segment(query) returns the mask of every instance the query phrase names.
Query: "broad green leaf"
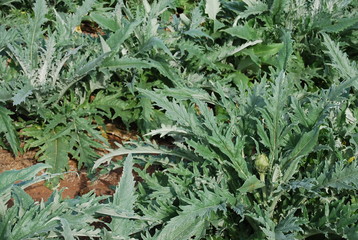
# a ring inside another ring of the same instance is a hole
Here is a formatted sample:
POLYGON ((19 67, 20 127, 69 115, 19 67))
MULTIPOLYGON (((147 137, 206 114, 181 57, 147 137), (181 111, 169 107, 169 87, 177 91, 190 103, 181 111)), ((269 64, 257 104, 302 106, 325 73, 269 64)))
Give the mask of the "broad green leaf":
POLYGON ((277 19, 278 15, 279 16, 281 15, 285 8, 286 3, 287 5, 288 0, 273 0, 271 5, 270 10, 271 14, 277 19))
POLYGON ((22 208, 26 210, 28 210, 34 202, 34 201, 31 196, 26 193, 21 187, 14 185, 16 186, 12 186, 12 196, 14 199, 14 203, 17 204, 21 205, 22 208))
POLYGON ((108 45, 111 49, 112 50, 116 52, 117 51, 120 49, 125 40, 127 40, 134 31, 137 26, 142 22, 140 21, 133 21, 135 22, 131 22, 124 26, 125 27, 120 28, 107 39, 107 43, 108 45))
MULTIPOLYGON (((62 172, 67 169, 68 169, 68 161, 69 159, 68 154, 70 150, 69 145, 68 139, 65 137, 59 137, 57 138, 44 144, 44 150, 43 154, 40 159, 46 161, 44 162, 52 167, 51 172, 53 173, 57 173, 62 172)), ((57 134, 54 132, 50 133, 53 134, 57 134)))
POLYGON ((279 51, 277 59, 278 59, 278 66, 279 70, 286 70, 287 64, 289 59, 293 52, 293 50, 292 46, 293 42, 291 38, 291 34, 288 32, 283 32, 282 40, 284 45, 284 47, 279 51))
POLYGON ((273 43, 271 44, 259 44, 253 47, 252 48, 255 54, 256 55, 262 57, 267 57, 272 56, 276 54, 283 48, 284 44, 280 43, 273 43))
POLYGON ((259 189, 265 186, 265 183, 259 180, 256 176, 252 175, 253 176, 250 176, 238 190, 243 194, 252 192, 257 189, 259 189))
POLYGON ((295 147, 286 159, 281 163, 282 169, 286 169, 284 171, 283 181, 285 182, 291 178, 297 170, 298 164, 300 159, 310 153, 316 146, 318 138, 319 133, 319 129, 317 128, 303 134, 299 140, 295 147))
POLYGON ((146 60, 135 58, 125 57, 115 60, 109 60, 105 62, 102 66, 105 67, 114 68, 125 69, 136 68, 140 69, 145 68, 149 68, 153 67, 151 63, 146 60))
POLYGON ((295 147, 289 155, 288 157, 288 161, 290 161, 304 156, 311 152, 314 148, 318 139, 319 130, 318 129, 314 129, 309 132, 304 133, 299 140, 295 147))
POLYGON ((103 14, 95 12, 92 12, 90 15, 91 18, 97 23, 101 26, 114 32, 115 32, 120 28, 118 25, 118 24, 115 19, 105 16, 103 14))
POLYGON ((233 27, 228 28, 223 30, 222 31, 226 32, 232 36, 236 37, 250 41, 252 40, 256 40, 259 38, 256 30, 248 25, 249 24, 244 24, 246 25, 241 25, 233 27))
POLYGON ((12 96, 11 91, 8 90, 4 88, 0 88, 0 102, 4 103, 9 100, 10 100, 12 96))
POLYGON ((240 13, 237 18, 238 19, 244 18, 244 19, 249 17, 249 16, 261 14, 269 9, 266 3, 262 1, 258 0, 242 0, 247 4, 246 9, 246 10, 240 13))
MULTIPOLYGON (((181 215, 171 219, 168 224, 169 225, 166 225, 157 238, 157 240, 167 240, 188 239, 192 239, 192 237, 196 236, 202 236, 202 235, 207 224, 205 220, 195 217, 183 215, 181 215)), ((195 239, 199 239, 200 238, 196 237, 195 239)))

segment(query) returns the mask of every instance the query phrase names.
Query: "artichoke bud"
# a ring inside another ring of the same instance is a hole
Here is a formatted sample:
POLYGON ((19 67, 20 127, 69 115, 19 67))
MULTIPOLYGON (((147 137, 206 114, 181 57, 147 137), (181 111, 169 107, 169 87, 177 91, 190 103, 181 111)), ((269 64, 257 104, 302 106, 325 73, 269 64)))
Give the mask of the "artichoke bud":
POLYGON ((259 173, 266 173, 267 170, 269 166, 269 161, 267 156, 264 153, 259 155, 256 158, 255 162, 255 166, 259 173))

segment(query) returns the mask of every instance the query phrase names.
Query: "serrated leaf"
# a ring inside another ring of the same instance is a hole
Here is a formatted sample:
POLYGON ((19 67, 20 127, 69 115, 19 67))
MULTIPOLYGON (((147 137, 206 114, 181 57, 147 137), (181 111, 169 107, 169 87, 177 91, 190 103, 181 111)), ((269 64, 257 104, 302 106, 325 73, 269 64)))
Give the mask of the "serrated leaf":
POLYGON ((11 149, 16 156, 20 149, 20 142, 17 135, 16 130, 13 124, 13 121, 10 116, 13 113, 7 109, 1 106, 0 107, 0 133, 4 133, 5 137, 11 148, 11 149))
POLYGON ((25 86, 16 92, 16 94, 10 99, 12 100, 14 105, 18 105, 26 101, 27 97, 31 95, 32 93, 33 87, 31 85, 27 85, 25 86))
POLYGON ((185 200, 189 203, 189 205, 181 206, 182 210, 177 217, 172 218, 159 234, 158 240, 166 240, 189 239, 195 236, 195 239, 201 239, 204 232, 207 227, 207 222, 206 218, 212 213, 214 213, 219 210, 225 211, 225 204, 221 204, 221 198, 218 194, 205 190, 198 193, 199 199, 193 196, 189 199, 185 200))
POLYGON ((295 217, 293 213, 291 213, 279 222, 275 229, 275 231, 276 233, 281 232, 283 233, 296 232, 302 231, 302 228, 299 226, 303 223, 300 222, 300 218, 296 217, 295 217))
POLYGON ((95 3, 95 0, 84 0, 86 1, 82 2, 82 5, 76 8, 76 12, 73 14, 69 15, 67 24, 71 31, 73 31, 75 27, 79 25, 81 23, 82 19, 92 8, 95 3))
POLYGON ((331 173, 322 173, 318 179, 323 183, 319 186, 324 188, 328 187, 335 188, 339 190, 346 189, 357 189, 358 187, 358 166, 357 161, 353 161, 352 163, 345 164, 342 162, 337 162, 334 167, 334 168, 331 173))
POLYGON ((166 111, 168 116, 172 119, 174 120, 174 119, 180 124, 186 127, 196 125, 195 122, 195 118, 193 114, 194 113, 188 112, 188 111, 183 105, 174 101, 170 102, 167 98, 160 95, 152 91, 147 90, 143 89, 139 89, 139 91, 156 103, 156 105, 157 105, 166 111))
POLYGON ((140 21, 133 21, 135 22, 131 22, 124 27, 123 27, 119 29, 107 39, 107 43, 110 48, 115 51, 118 51, 125 40, 127 40, 134 31, 137 26, 142 22, 140 21))
POLYGON ((220 1, 218 0, 206 0, 205 11, 206 14, 208 14, 209 18, 213 20, 217 19, 216 18, 216 16, 221 9, 220 8, 220 1))
POLYGON ((62 236, 63 236, 65 240, 75 240, 73 231, 72 230, 69 222, 64 218, 54 218, 51 220, 60 220, 62 227, 62 236))
POLYGON ((338 33, 345 30, 350 27, 354 26, 358 21, 358 17, 351 17, 347 18, 344 18, 338 19, 335 23, 324 26, 322 28, 323 31, 329 33, 338 33))
POLYGON ((293 53, 293 49, 292 46, 293 42, 291 38, 291 34, 288 32, 284 32, 282 38, 282 42, 283 40, 284 47, 279 51, 277 59, 278 59, 278 66, 279 70, 286 70, 289 58, 292 54, 293 53))
POLYGON ((0 102, 4 103, 9 100, 10 100, 12 96, 11 91, 8 90, 4 88, 0 88, 0 102))
POLYGON ((10 188, 14 183, 21 180, 21 181, 25 181, 30 179, 34 177, 42 170, 48 168, 52 167, 51 166, 46 164, 37 164, 27 168, 19 170, 13 170, 7 171, 0 173, 0 193, 2 193, 6 192, 6 189, 10 188))
POLYGON ((159 48, 161 49, 167 54, 171 57, 173 57, 172 53, 170 51, 167 46, 166 46, 162 40, 156 37, 152 37, 144 44, 140 50, 141 52, 145 52, 154 48, 159 48))
POLYGON ((123 173, 118 186, 114 195, 113 204, 119 208, 120 209, 128 211, 133 211, 134 204, 136 200, 135 191, 135 183, 132 171, 133 169, 133 158, 131 154, 128 154, 128 155, 125 160, 123 166, 123 173))
POLYGON ((254 190, 259 189, 265 186, 265 183, 259 180, 256 176, 253 175, 249 177, 239 189, 240 193, 244 194, 247 193, 253 192, 254 190))
POLYGON ((281 164, 282 169, 286 169, 283 177, 283 181, 285 182, 289 180, 294 175, 297 170, 298 164, 300 159, 311 152, 316 146, 318 138, 319 133, 319 129, 317 128, 303 134, 298 142, 295 147, 289 155, 281 164))
POLYGON ((41 26, 45 23, 46 19, 45 17, 48 11, 47 5, 45 1, 46 0, 37 0, 34 4, 33 10, 34 12, 34 18, 30 20, 30 24, 29 41, 29 53, 30 54, 29 58, 31 62, 32 66, 34 66, 37 62, 36 60, 38 47, 36 42, 41 35, 42 35, 42 31, 41 26))
POLYGON ((245 25, 241 25, 233 27, 228 28, 222 31, 226 32, 232 36, 236 37, 250 41, 251 40, 256 40, 258 39, 258 35, 256 30, 246 24, 245 25))
POLYGON ((358 73, 357 67, 350 62, 346 53, 342 52, 339 48, 339 44, 332 41, 330 37, 326 34, 322 34, 324 38, 324 44, 328 50, 329 51, 325 51, 330 57, 332 62, 332 66, 338 70, 340 74, 346 78, 351 78, 355 77, 358 73))
POLYGON ((291 159, 296 159, 306 155, 312 151, 316 145, 317 140, 318 140, 319 131, 318 129, 314 129, 309 132, 304 133, 299 140, 295 147, 292 151, 288 157, 289 161, 291 159))
POLYGON ((247 18, 252 15, 255 15, 260 14, 268 10, 268 6, 266 3, 259 0, 242 0, 247 4, 246 9, 246 10, 240 13, 240 15, 236 18, 247 18))
POLYGON ((105 16, 103 14, 95 12, 92 12, 90 15, 91 18, 97 23, 101 26, 114 32, 116 31, 120 28, 115 20, 115 19, 105 16))
POLYGON ((184 130, 176 127, 177 126, 168 126, 162 125, 160 129, 153 130, 143 136, 154 136, 160 134, 160 136, 161 138, 171 133, 178 133, 185 134, 188 132, 184 130))
POLYGON ((284 11, 285 7, 285 5, 286 5, 288 1, 286 0, 273 0, 272 5, 271 3, 270 11, 273 17, 274 16, 280 16, 281 12, 284 11))
POLYGON ((199 29, 191 29, 189 30, 184 32, 184 34, 185 34, 194 38, 201 37, 205 37, 212 40, 214 39, 207 34, 201 30, 199 29))
MULTIPOLYGON (((69 142, 67 138, 65 137, 59 137, 51 141, 46 142, 44 146, 42 147, 44 150, 43 154, 40 158, 40 160, 45 161, 45 163, 51 166, 52 167, 50 171, 53 173, 58 173, 68 169, 68 161, 69 159, 68 154, 70 150, 69 142)), ((50 134, 56 134, 55 130, 50 134)))
POLYGON ((109 56, 109 52, 107 52, 102 54, 96 58, 88 62, 83 66, 76 71, 76 75, 78 76, 82 76, 93 70, 101 64, 105 58, 109 56))
MULTIPOLYGON (((135 188, 135 183, 132 171, 133 169, 133 159, 130 153, 126 158, 124 162, 123 171, 119 184, 117 187, 113 197, 113 206, 120 211, 125 211, 134 214, 133 208, 136 201, 135 188)), ((118 217, 112 217, 112 220, 110 224, 113 234, 124 238, 128 238, 135 228, 136 223, 132 220, 118 217)))
MULTIPOLYGON (((205 220, 196 217, 184 216, 178 216, 173 218, 169 221, 169 222, 160 233, 156 239, 159 240, 167 240, 188 239, 192 239, 193 236, 201 236, 203 231, 204 231, 206 223, 205 220)), ((196 238, 194 239, 198 239, 200 238, 196 238)))

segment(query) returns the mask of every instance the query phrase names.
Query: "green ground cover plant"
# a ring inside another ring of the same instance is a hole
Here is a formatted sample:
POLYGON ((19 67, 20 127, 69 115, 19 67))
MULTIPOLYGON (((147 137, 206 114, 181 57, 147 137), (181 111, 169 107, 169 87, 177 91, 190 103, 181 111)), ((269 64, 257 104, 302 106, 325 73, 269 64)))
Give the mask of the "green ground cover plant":
POLYGON ((37 0, 34 4, 23 1, 1 1, 0 52, 0 147, 11 150, 14 154, 36 148, 38 160, 44 162, 27 169, 0 173, 0 239, 79 239, 84 236, 93 239, 216 239, 345 239, 354 240, 358 238, 358 162, 357 94, 358 86, 357 53, 358 31, 358 3, 354 1, 249 0, 163 1, 53 1, 37 0), (113 196, 96 196, 92 193, 72 199, 61 199, 57 190, 47 202, 36 203, 22 190, 33 183, 45 179, 55 186, 63 172, 67 171, 70 157, 91 173, 99 169, 104 172, 123 167, 123 174, 113 196), (107 122, 120 122, 126 129, 138 129, 141 140, 125 143, 112 150, 101 132, 107 122), (125 161, 111 161, 113 156, 126 155, 125 161), (156 144, 154 139, 164 138, 166 146, 156 144), (97 150, 108 148, 110 152, 101 156, 97 150), (134 182, 133 171, 141 177, 141 182, 134 182), (146 170, 154 166, 156 170, 150 174, 146 170), (38 172, 45 169, 47 174, 37 176, 38 172), (25 148, 20 147, 20 141, 25 141, 25 148), (102 221, 109 216, 111 221, 102 221))

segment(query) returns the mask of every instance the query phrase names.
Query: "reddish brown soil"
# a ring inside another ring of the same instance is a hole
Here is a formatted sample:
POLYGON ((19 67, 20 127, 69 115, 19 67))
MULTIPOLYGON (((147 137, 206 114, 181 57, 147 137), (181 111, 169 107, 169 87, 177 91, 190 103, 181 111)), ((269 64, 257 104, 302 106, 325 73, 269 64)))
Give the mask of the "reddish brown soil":
MULTIPOLYGON (((80 196, 92 190, 94 190, 97 195, 108 195, 113 194, 113 186, 117 185, 120 179, 122 169, 119 169, 112 171, 108 174, 100 176, 95 180, 91 181, 87 175, 86 170, 78 170, 76 161, 70 160, 69 163, 70 168, 68 173, 64 174, 64 177, 61 181, 57 189, 65 189, 62 193, 62 198, 73 198, 77 196, 80 196)), ((37 163, 35 157, 36 151, 29 151, 16 157, 8 151, 0 149, 0 173, 4 171, 22 169, 33 165, 37 163)), ((44 182, 40 182, 25 189, 25 190, 35 201, 47 200, 53 191, 45 186, 44 182)), ((126 133, 117 129, 111 125, 108 125, 107 132, 107 137, 112 146, 115 141, 120 142, 135 138, 135 135, 126 133)), ((121 157, 117 157, 116 160, 121 160, 121 157)))

